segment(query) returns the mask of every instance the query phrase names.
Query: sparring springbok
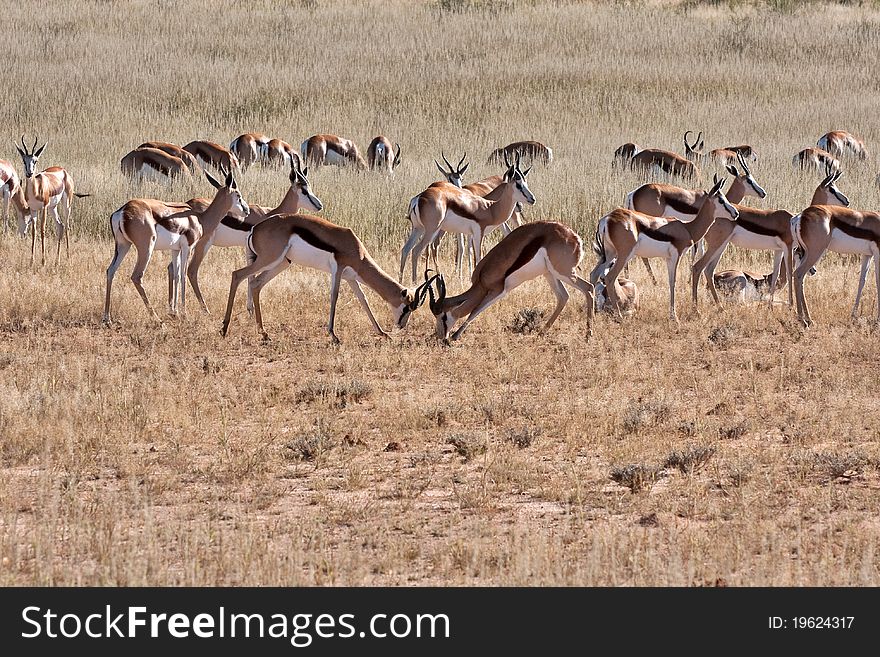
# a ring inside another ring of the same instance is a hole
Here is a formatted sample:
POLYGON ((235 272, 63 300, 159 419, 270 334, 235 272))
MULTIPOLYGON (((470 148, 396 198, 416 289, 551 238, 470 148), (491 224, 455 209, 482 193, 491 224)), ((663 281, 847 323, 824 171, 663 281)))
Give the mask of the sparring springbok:
MULTIPOLYGON (((312 192, 308 176, 308 168, 300 171, 298 158, 292 161, 289 177, 290 187, 279 205, 273 209, 266 206, 250 205, 248 214, 242 219, 231 216, 224 217, 213 232, 206 231, 200 240, 196 243, 188 269, 187 276, 195 294, 204 311, 208 314, 208 308, 200 289, 198 275, 201 265, 212 246, 221 247, 236 247, 247 248, 247 238, 253 226, 265 220, 268 216, 276 214, 295 214, 301 208, 315 212, 321 211, 323 207, 322 203, 312 192)), ((204 213, 210 203, 209 199, 199 198, 187 202, 197 213, 204 213)), ((252 299, 250 285, 248 291, 248 309, 252 310, 252 299)))
POLYGON ((328 273, 330 277, 330 309, 327 331, 334 343, 340 343, 335 331, 335 318, 340 284, 343 279, 348 283, 364 310, 377 334, 384 337, 389 335, 377 322, 361 287, 362 283, 378 294, 391 307, 396 327, 404 328, 410 316, 424 301, 430 280, 412 290, 402 286, 378 266, 357 236, 348 228, 336 225, 320 217, 304 214, 280 214, 271 216, 251 229, 248 239, 248 265, 232 273, 229 295, 221 335, 226 336, 231 319, 237 289, 244 280, 253 277, 252 289, 255 321, 264 341, 269 339, 263 326, 260 299, 261 290, 270 281, 294 263, 328 273))
POLYGON ((847 154, 853 155, 862 160, 866 159, 867 155, 867 151, 861 139, 846 131, 836 130, 827 133, 820 138, 817 143, 818 147, 831 154, 832 156, 841 157, 847 154))
POLYGON ((230 171, 238 170, 240 166, 237 156, 228 149, 214 142, 200 140, 196 140, 185 145, 183 149, 193 155, 202 167, 213 166, 219 170, 230 171))
POLYGON ((497 149, 492 152, 489 157, 487 163, 492 164, 518 156, 527 158, 531 162, 540 161, 545 165, 550 164, 553 159, 553 154, 552 149, 540 142, 534 141, 518 141, 497 149))
MULTIPOLYGON (((769 250, 774 252, 774 264, 769 289, 769 301, 772 306, 782 273, 789 288, 789 305, 793 305, 793 292, 791 281, 794 259, 793 246, 793 235, 791 225, 793 214, 787 210, 761 209, 735 205, 740 214, 736 222, 719 217, 705 235, 706 253, 692 267, 692 299, 696 307, 700 274, 704 272, 707 286, 715 303, 721 306, 713 273, 729 243, 746 250, 769 250)), ((835 184, 843 172, 828 169, 826 178, 816 187, 810 205, 832 205, 849 206, 849 200, 835 184)))
POLYGON ((628 142, 620 146, 614 151, 612 163, 612 168, 621 167, 624 165, 629 164, 631 160, 636 154, 642 150, 640 146, 632 142, 628 142))
POLYGON ((25 183, 23 187, 24 200, 29 218, 19 224, 19 232, 23 237, 26 233, 28 226, 32 226, 31 264, 34 264, 37 223, 37 216, 39 215, 42 261, 45 265, 45 225, 47 216, 50 211, 55 221, 57 241, 56 264, 60 261, 60 252, 62 237, 66 245, 66 252, 69 258, 69 237, 67 232, 71 216, 72 197, 84 198, 91 195, 74 193, 74 183, 72 177, 61 167, 49 167, 41 172, 35 173, 37 163, 48 142, 37 148, 37 137, 30 149, 25 144, 22 135, 21 146, 15 145, 23 161, 25 176, 25 183), (59 216, 58 209, 59 204, 66 210, 64 220, 59 216))
POLYGON ((400 164, 400 145, 396 143, 396 153, 394 150, 390 141, 385 136, 377 136, 370 142, 367 152, 367 161, 371 170, 379 170, 389 174, 393 173, 394 169, 400 164))
POLYGON ((827 250, 842 254, 853 254, 862 256, 859 284, 854 305, 851 314, 852 319, 856 318, 871 259, 874 258, 877 289, 877 322, 880 323, 880 212, 858 211, 844 207, 824 205, 812 205, 791 219, 791 229, 797 243, 805 253, 793 275, 798 316, 801 322, 808 327, 813 324, 804 293, 804 278, 827 250))
POLYGON ((266 161, 268 165, 276 168, 287 167, 292 167, 295 159, 298 166, 301 166, 300 154, 288 143, 276 138, 272 138, 268 143, 266 149, 266 161))
POLYGON ((311 137, 301 144, 301 155, 305 163, 317 165, 335 165, 340 166, 352 164, 361 170, 367 169, 367 165, 356 145, 353 141, 331 134, 318 134, 311 137))
POLYGON ((191 174, 195 175, 200 173, 202 168, 193 154, 185 150, 181 147, 173 143, 160 141, 147 141, 138 146, 138 149, 149 148, 154 148, 180 159, 185 163, 191 174))
POLYGON ((814 147, 808 147, 798 152, 794 157, 792 161, 794 167, 802 169, 813 168, 819 171, 828 169, 829 167, 836 170, 840 169, 840 161, 828 152, 822 149, 814 147))
MULTIPOLYGON (((674 217, 683 221, 690 221, 696 216, 706 195, 705 189, 687 189, 663 183, 649 183, 640 186, 628 194, 623 207, 648 215, 660 217, 674 217)), ((726 170, 735 177, 726 195, 729 202, 734 204, 739 203, 748 195, 763 199, 767 196, 766 192, 756 181, 743 156, 740 154, 736 157, 740 165, 739 171, 734 165, 727 165, 726 170)), ((656 285, 656 279, 648 259, 643 257, 643 262, 652 282, 656 285)), ((702 241, 694 249, 699 256, 703 256, 702 241)))
POLYGON ((410 205, 408 216, 412 226, 410 235, 401 251, 400 276, 402 281, 407 259, 412 252, 412 281, 416 282, 419 262, 423 250, 434 241, 440 232, 461 233, 470 238, 476 265, 482 257, 482 244, 484 236, 494 228, 510 220, 518 203, 535 204, 535 198, 528 186, 526 179, 531 167, 522 172, 517 166, 508 181, 503 182, 497 187, 498 193, 497 200, 491 201, 447 182, 434 183, 419 195, 410 205))
POLYGON ((143 178, 152 173, 171 178, 176 177, 191 178, 191 170, 183 160, 162 150, 149 147, 132 150, 121 159, 120 166, 123 174, 132 178, 139 177, 143 178))
POLYGON ((239 191, 232 172, 226 173, 225 183, 221 184, 206 171, 205 175, 217 191, 208 208, 201 215, 184 203, 168 203, 153 199, 131 199, 110 216, 110 223, 115 245, 114 255, 106 273, 106 289, 103 322, 108 325, 111 321, 111 288, 115 274, 133 244, 137 251, 137 260, 131 279, 151 316, 158 319, 142 285, 142 278, 155 250, 172 252, 168 268, 169 312, 175 316, 178 311, 178 300, 181 314, 185 312, 185 277, 191 249, 206 232, 213 232, 227 214, 240 218, 246 216, 248 208, 239 191))
POLYGON ((696 164, 687 158, 672 152, 660 149, 649 148, 638 151, 630 160, 630 169, 640 169, 645 171, 658 170, 673 175, 699 180, 701 176, 700 171, 696 164))
MULTIPOLYGON (((3 205, 4 231, 7 230, 9 222, 9 204, 19 189, 20 181, 13 165, 9 162, 5 160, 0 160, 0 197, 2 197, 3 205)), ((22 217, 19 214, 19 223, 22 217)))
POLYGON ((475 268, 469 289, 459 295, 447 297, 443 276, 436 279, 438 295, 434 296, 433 286, 429 285, 430 308, 436 319, 436 335, 441 341, 457 340, 472 322, 490 306, 503 298, 522 283, 540 276, 545 276, 557 300, 556 308, 540 331, 545 332, 551 327, 570 299, 565 284, 577 289, 584 294, 586 302, 587 326, 587 338, 592 334, 592 322, 594 311, 594 286, 578 275, 577 269, 583 254, 582 239, 573 231, 562 223, 538 221, 518 227, 491 249, 475 268), (456 322, 466 317, 461 326, 453 332, 456 322))
POLYGON ((267 157, 267 150, 270 138, 264 134, 260 133, 246 133, 237 137, 230 143, 229 150, 236 155, 240 164, 242 171, 246 171, 250 166, 256 162, 265 162, 267 157))
POLYGON ((617 280, 627 263, 634 257, 663 257, 667 262, 670 296, 670 319, 678 322, 675 307, 675 288, 678 264, 684 252, 703 237, 713 224, 717 216, 726 216, 736 221, 740 213, 727 199, 722 190, 725 181, 715 176, 714 185, 706 194, 696 217, 688 223, 673 218, 655 217, 623 208, 615 209, 600 220, 597 227, 595 248, 601 259, 589 277, 594 284, 603 273, 606 280, 614 283, 608 288, 609 298, 615 308, 619 308, 620 294, 617 290, 617 280))

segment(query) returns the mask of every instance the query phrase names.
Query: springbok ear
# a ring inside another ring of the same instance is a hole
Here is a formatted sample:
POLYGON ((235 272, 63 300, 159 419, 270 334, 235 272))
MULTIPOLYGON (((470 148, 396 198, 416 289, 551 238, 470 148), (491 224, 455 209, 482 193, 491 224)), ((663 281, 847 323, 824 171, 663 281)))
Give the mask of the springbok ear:
POLYGON ((463 176, 469 167, 469 163, 466 163, 463 168, 458 172, 460 176, 463 176))
POLYGON ((835 182, 840 179, 840 178, 843 174, 843 170, 839 170, 833 175, 832 182, 835 182))
POLYGON ((225 187, 232 189, 236 189, 236 183, 233 176, 232 172, 228 172, 226 176, 225 181, 225 187))
POLYGON ((444 177, 448 175, 447 171, 442 167, 436 159, 434 161, 436 166, 440 172, 444 174, 444 177))
POLYGON ((26 157, 26 155, 24 151, 17 145, 15 147, 22 158, 26 157))
POLYGON ((733 175, 733 176, 738 177, 739 175, 737 169, 733 165, 728 164, 726 167, 727 171, 733 175))
POLYGON ((217 189, 221 189, 223 187, 220 182, 215 179, 207 170, 204 171, 205 175, 211 185, 217 189))
POLYGON ((36 158, 39 158, 41 155, 43 151, 48 144, 48 142, 46 142, 32 155, 36 158))
POLYGON ((527 177, 532 168, 532 166, 530 166, 523 172, 522 173, 523 178, 527 177))

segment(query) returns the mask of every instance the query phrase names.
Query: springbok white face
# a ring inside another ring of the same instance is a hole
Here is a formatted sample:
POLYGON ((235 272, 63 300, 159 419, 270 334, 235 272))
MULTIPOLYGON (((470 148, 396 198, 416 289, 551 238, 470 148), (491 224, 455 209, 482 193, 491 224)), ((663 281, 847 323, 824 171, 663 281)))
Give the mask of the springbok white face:
POLYGON ((319 198, 314 195, 311 190, 310 183, 307 177, 308 171, 308 167, 301 170, 297 169, 296 160, 291 159, 292 163, 290 177, 290 182, 297 188, 299 206, 315 212, 323 210, 323 205, 319 198))
MULTIPOLYGON (((752 194, 762 199, 767 197, 767 192, 758 184, 751 172, 742 154, 738 152, 737 157, 744 176, 747 189, 746 195, 749 195, 749 188, 752 194)), ((727 165, 727 170, 734 176, 739 177, 739 173, 735 166, 731 165, 727 165)))
POLYGON ((413 290, 404 290, 401 294, 402 303, 393 308, 394 323, 400 329, 405 328, 412 313, 420 307, 425 301, 430 286, 438 276, 429 279, 426 271, 426 281, 413 290))
POLYGON ((709 193, 709 198, 707 202, 713 203, 716 217, 721 215, 718 213, 726 213, 730 219, 735 220, 739 218, 739 212, 728 200, 723 192, 724 180, 720 180, 716 178, 715 184, 709 193))
POLYGON ((463 176, 469 166, 469 163, 464 164, 466 157, 466 152, 463 156, 455 168, 445 157, 445 154, 441 153, 443 159, 449 170, 444 169, 435 159, 435 164, 440 171, 444 176, 448 182, 460 188, 463 188, 463 176))
POLYGON ((850 204, 848 197, 837 187, 836 182, 843 173, 839 171, 828 185, 827 188, 837 199, 843 207, 848 207, 850 204))
POLYGON ((532 168, 530 167, 523 172, 516 169, 510 179, 510 181, 514 186, 514 199, 519 203, 526 203, 530 205, 535 204, 536 200, 534 195, 530 190, 526 181, 526 177, 532 168))
POLYGON ((205 171, 205 176, 213 186, 219 190, 227 189, 231 199, 231 206, 227 214, 233 218, 241 220, 247 217, 250 211, 249 207, 240 192, 232 172, 225 172, 221 167, 221 173, 225 173, 225 182, 222 184, 218 181, 207 171, 205 171))
POLYGON ((38 138, 35 137, 34 142, 30 149, 25 144, 23 134, 21 140, 21 147, 15 145, 22 159, 26 178, 31 178, 34 174, 36 170, 36 166, 39 159, 48 142, 44 143, 41 147, 37 149, 38 138))

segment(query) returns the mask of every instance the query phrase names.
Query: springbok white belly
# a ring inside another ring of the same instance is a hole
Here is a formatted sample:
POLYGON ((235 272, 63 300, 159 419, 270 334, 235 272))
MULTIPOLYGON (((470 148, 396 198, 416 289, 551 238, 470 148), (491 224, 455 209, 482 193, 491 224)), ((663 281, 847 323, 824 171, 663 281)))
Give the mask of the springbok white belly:
MULTIPOLYGON (((45 207, 48 211, 58 206, 64 195, 63 189, 62 192, 49 198, 48 202, 45 207)), ((31 213, 39 213, 43 208, 42 203, 38 200, 34 199, 30 199, 29 204, 28 203, 31 213)))
POLYGON ((663 207, 662 216, 674 217, 680 220, 689 222, 696 218, 696 214, 688 214, 680 212, 674 209, 670 206, 667 205, 663 207))
POLYGON ((640 234, 633 252, 634 256, 645 258, 659 257, 660 258, 671 258, 676 251, 672 244, 668 242, 654 239, 644 234, 640 234))
POLYGON ((249 234, 250 230, 238 230, 227 226, 221 223, 217 228, 212 241, 212 246, 227 247, 245 247, 247 243, 247 238, 249 234))
POLYGON ((456 214, 448 210, 441 224, 442 229, 452 233, 471 234, 475 226, 475 222, 471 220, 456 214))
POLYGON ((325 156, 325 163, 329 165, 342 165, 346 163, 346 159, 335 151, 328 149, 325 156))
POLYGON ((163 251, 168 250, 172 250, 176 251, 181 249, 186 242, 186 238, 181 233, 172 233, 160 225, 156 225, 156 241, 154 246, 154 250, 163 251))
POLYGON ((505 285, 504 290, 506 294, 518 286, 527 281, 543 275, 550 271, 548 267, 548 256, 545 248, 540 248, 532 259, 528 261, 525 265, 510 273, 505 279, 505 285))
POLYGON ((785 244, 780 238, 775 236, 761 235, 736 226, 730 243, 738 247, 751 250, 772 250, 776 251, 785 249, 785 244))
POLYGON ((828 248, 830 250, 842 254, 873 255, 872 242, 850 236, 836 228, 832 230, 832 238, 828 248))
POLYGON ((289 246, 285 257, 293 263, 306 267, 325 272, 331 272, 335 266, 335 259, 332 253, 316 248, 309 244, 297 235, 293 235, 288 242, 289 246))

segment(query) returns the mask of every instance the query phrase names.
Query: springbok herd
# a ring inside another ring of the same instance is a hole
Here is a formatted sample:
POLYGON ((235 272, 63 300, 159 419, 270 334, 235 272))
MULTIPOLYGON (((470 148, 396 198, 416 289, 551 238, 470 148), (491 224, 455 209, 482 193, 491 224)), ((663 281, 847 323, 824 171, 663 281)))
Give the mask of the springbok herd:
MULTIPOLYGON (((168 305, 172 315, 185 310, 186 278, 205 312, 209 311, 199 285, 199 269, 212 246, 242 248, 248 265, 233 271, 221 333, 227 334, 238 287, 247 279, 248 307, 265 339, 259 295, 266 284, 294 263, 329 273, 331 282, 328 333, 335 342, 335 313, 341 280, 350 286, 378 335, 388 336, 375 318, 361 286, 366 285, 390 305, 396 326, 403 329, 410 315, 428 299, 439 340, 456 340, 483 311, 525 281, 544 275, 558 301, 543 330, 552 326, 570 298, 565 286, 579 289, 586 297, 587 333, 591 335, 594 310, 605 310, 621 316, 638 310, 638 287, 622 275, 631 259, 639 256, 654 279, 648 258, 663 258, 667 265, 670 317, 676 321, 675 286, 679 262, 686 251, 693 249, 692 298, 695 305, 701 273, 716 305, 721 303, 718 290, 741 299, 767 299, 772 305, 776 289, 788 284, 788 297, 805 326, 812 324, 803 288, 804 279, 826 251, 862 255, 861 275, 852 314, 856 317, 871 258, 875 258, 880 322, 880 213, 850 210, 848 198, 837 188, 842 158, 865 159, 867 150, 859 139, 844 131, 830 132, 794 157, 795 166, 825 172, 807 208, 798 213, 739 205, 745 196, 767 197, 747 163, 758 160, 755 150, 746 144, 704 152, 702 133, 692 140, 684 134, 685 155, 626 143, 614 152, 613 164, 702 181, 701 165, 726 172, 733 180, 715 175, 710 189, 688 189, 664 183, 645 183, 627 195, 624 204, 599 219, 592 248, 599 257, 587 280, 579 274, 584 241, 562 223, 543 221, 522 224, 521 209, 537 201, 527 182, 532 163, 551 164, 554 153, 539 141, 516 142, 491 153, 489 162, 503 163, 504 173, 465 186, 466 155, 455 164, 434 162, 444 176, 409 201, 407 215, 411 231, 402 249, 397 280, 381 269, 352 230, 300 210, 319 212, 324 207, 309 185, 308 166, 345 165, 392 174, 401 162, 401 148, 382 136, 372 139, 365 160, 353 141, 329 134, 312 135, 297 151, 287 142, 254 133, 240 135, 226 148, 213 142, 194 141, 182 147, 161 141, 146 142, 121 158, 121 170, 130 177, 190 177, 202 171, 216 191, 213 197, 174 202, 140 198, 129 200, 109 217, 116 250, 107 271, 103 322, 111 323, 111 288, 117 270, 133 245, 138 257, 131 278, 149 313, 156 317, 141 280, 155 250, 170 251, 168 305), (290 187, 277 208, 246 204, 235 177, 255 164, 288 168, 290 187), (764 275, 732 270, 714 273, 719 260, 730 243, 741 248, 774 252, 773 272, 764 275), (444 275, 439 272, 437 253, 444 232, 457 236, 456 270, 473 266, 470 288, 448 297, 444 275), (504 238, 483 257, 483 236, 500 225, 504 238), (411 288, 402 285, 408 258, 411 262, 411 288), (207 170, 210 166, 220 172, 222 183, 207 170), (420 280, 420 262, 425 254, 424 279, 420 280)), ((12 201, 22 237, 31 229, 31 263, 35 256, 38 215, 42 256, 45 264, 45 222, 50 212, 56 224, 58 262, 70 219, 72 198, 77 195, 71 175, 58 166, 37 172, 37 163, 47 144, 26 146, 24 136, 18 149, 26 176, 22 184, 13 165, 0 159, 0 181, 6 222, 12 201)))

